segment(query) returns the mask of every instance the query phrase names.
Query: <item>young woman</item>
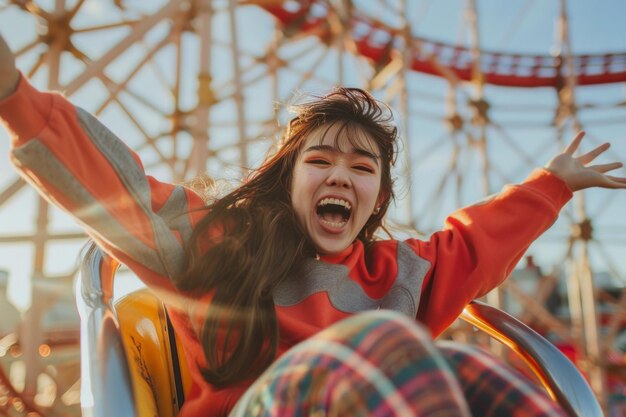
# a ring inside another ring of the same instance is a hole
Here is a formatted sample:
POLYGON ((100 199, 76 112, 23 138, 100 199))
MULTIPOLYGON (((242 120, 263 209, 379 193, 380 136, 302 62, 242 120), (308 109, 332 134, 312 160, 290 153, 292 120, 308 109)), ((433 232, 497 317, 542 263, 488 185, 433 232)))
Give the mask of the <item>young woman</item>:
POLYGON ((431 342, 452 322, 467 303, 501 284, 529 245, 552 224, 573 191, 589 187, 626 188, 626 179, 605 175, 622 164, 587 165, 608 148, 607 143, 582 156, 573 157, 584 135, 579 133, 567 149, 542 168, 534 171, 522 184, 509 186, 494 198, 451 214, 442 230, 427 240, 384 240, 375 238, 393 196, 391 171, 396 155, 396 132, 388 109, 362 90, 341 88, 301 106, 285 133, 279 147, 245 183, 226 196, 208 204, 192 190, 146 177, 138 157, 93 117, 55 93, 36 91, 16 69, 13 56, 0 36, 0 118, 12 138, 11 158, 17 169, 41 194, 70 213, 105 251, 123 263, 164 298, 187 357, 193 382, 180 416, 344 416, 560 416, 563 412, 533 385, 487 354, 467 347, 431 342))

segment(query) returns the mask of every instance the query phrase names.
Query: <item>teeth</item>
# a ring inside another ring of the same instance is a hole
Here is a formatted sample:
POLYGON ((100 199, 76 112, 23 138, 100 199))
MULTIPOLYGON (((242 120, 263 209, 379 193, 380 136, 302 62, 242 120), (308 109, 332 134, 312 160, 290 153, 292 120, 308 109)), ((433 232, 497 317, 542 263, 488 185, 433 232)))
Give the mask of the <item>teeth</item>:
POLYGON ((329 226, 335 228, 339 228, 343 226, 347 223, 346 221, 338 222, 332 222, 324 219, 320 219, 322 223, 324 223, 329 226))
POLYGON ((348 201, 335 198, 324 198, 317 204, 320 206, 324 206, 329 204, 333 204, 342 206, 346 208, 347 210, 351 210, 351 205, 348 201))

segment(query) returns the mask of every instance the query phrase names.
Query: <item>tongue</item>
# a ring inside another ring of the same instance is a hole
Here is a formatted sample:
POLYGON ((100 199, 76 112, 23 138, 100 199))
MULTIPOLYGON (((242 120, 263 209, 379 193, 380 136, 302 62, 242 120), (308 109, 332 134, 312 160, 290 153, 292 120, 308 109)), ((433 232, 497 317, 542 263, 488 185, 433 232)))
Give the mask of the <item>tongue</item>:
POLYGON ((321 218, 326 221, 337 223, 344 222, 344 219, 342 215, 338 213, 326 212, 321 215, 321 218))

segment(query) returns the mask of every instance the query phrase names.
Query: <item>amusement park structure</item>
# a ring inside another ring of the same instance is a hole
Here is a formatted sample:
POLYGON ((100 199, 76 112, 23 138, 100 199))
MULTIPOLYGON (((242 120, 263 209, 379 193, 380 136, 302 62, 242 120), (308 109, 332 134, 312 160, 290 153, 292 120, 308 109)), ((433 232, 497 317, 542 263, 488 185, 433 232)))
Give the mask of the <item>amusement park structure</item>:
MULTIPOLYGON (((586 129, 590 143, 598 145, 612 126, 623 140, 626 123, 626 49, 585 54, 574 53, 567 0, 555 0, 555 38, 550 52, 524 53, 482 47, 479 0, 467 0, 462 7, 464 37, 456 43, 431 39, 419 33, 419 23, 434 2, 401 0, 157 0, 143 1, 117 0, 0 0, 0 29, 18 55, 19 69, 39 87, 63 91, 73 102, 98 116, 141 156, 147 172, 164 180, 188 181, 200 175, 235 181, 257 164, 277 140, 299 92, 320 92, 340 83, 366 88, 393 108, 403 141, 396 174, 399 194, 388 229, 425 236, 439 229, 447 212, 490 195, 508 183, 519 181, 534 167, 543 165, 577 130, 586 129)), ((567 351, 588 380, 609 416, 626 415, 626 374, 626 266, 623 254, 626 249, 625 197, 594 192, 576 195, 555 226, 528 251, 532 256, 501 289, 488 296, 489 302, 511 310, 567 351)), ((78 326, 63 312, 77 271, 75 259, 87 237, 44 200, 34 197, 22 179, 9 170, 0 183, 0 262, 4 253, 22 265, 28 256, 31 300, 13 327, 0 326, 0 415, 79 416, 78 397, 78 326), (49 319, 55 310, 58 321, 49 319)), ((626 162, 626 148, 621 140, 611 158, 626 162)), ((3 298, 0 315, 11 309, 3 298)), ((4 150, 8 149, 8 138, 0 136, 4 150)), ((11 265, 0 263, 12 275, 11 265)))

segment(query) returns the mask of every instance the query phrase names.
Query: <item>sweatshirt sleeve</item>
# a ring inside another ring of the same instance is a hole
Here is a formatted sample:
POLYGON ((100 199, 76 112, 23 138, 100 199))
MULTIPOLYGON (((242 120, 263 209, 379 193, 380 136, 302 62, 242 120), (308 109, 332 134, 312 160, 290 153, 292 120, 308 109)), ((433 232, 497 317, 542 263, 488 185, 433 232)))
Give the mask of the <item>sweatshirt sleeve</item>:
POLYGON ((408 240, 419 256, 427 260, 431 266, 424 281, 417 317, 429 327, 435 337, 453 322, 470 301, 486 294, 506 279, 530 245, 534 241, 555 222, 561 209, 572 197, 572 192, 560 178, 543 169, 537 169, 521 184, 508 186, 501 192, 479 203, 456 211, 446 219, 443 230, 434 234, 428 241, 408 240))
POLYGON ((146 281, 158 284, 180 273, 183 267, 183 242, 190 235, 194 221, 192 210, 203 206, 202 198, 184 187, 160 182, 146 175, 138 156, 133 152, 93 116, 81 109, 74 106, 60 94, 38 91, 22 76, 16 92, 0 103, 0 120, 11 136, 11 161, 22 176, 44 197, 70 214, 98 244, 117 259, 127 265, 146 281))

